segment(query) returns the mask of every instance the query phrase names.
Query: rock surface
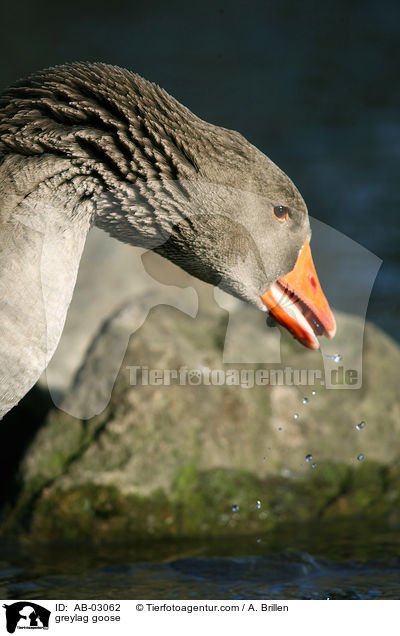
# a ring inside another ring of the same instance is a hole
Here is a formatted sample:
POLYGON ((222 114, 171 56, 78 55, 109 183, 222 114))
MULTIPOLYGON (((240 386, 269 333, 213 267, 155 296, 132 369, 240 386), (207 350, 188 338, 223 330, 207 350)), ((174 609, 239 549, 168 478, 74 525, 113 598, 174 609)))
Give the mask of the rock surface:
MULTIPOLYGON (((13 500, 2 529, 27 528, 36 539, 114 538, 259 532, 278 522, 344 514, 399 515, 400 412, 396 397, 400 354, 399 347, 379 329, 368 323, 365 332, 362 387, 357 390, 324 388, 321 384, 299 386, 279 385, 279 369, 313 370, 323 372, 325 359, 295 343, 287 333, 282 334, 280 346, 281 364, 222 362, 227 323, 236 325, 237 358, 248 342, 264 350, 266 360, 276 357, 277 329, 267 329, 263 314, 251 308, 238 307, 229 314, 215 303, 211 292, 204 296, 196 319, 166 304, 152 308, 142 326, 131 337, 109 401, 114 368, 118 363, 118 345, 136 328, 143 309, 152 305, 151 295, 125 305, 105 323, 93 341, 61 410, 53 409, 31 443, 20 464, 18 493, 13 500), (146 385, 146 373, 156 370, 176 370, 178 378, 181 368, 185 383, 157 384, 163 376, 157 371, 154 386, 146 385), (259 368, 270 372, 268 385, 244 387, 259 368), (242 380, 242 386, 218 385, 223 373, 242 380), (208 370, 214 371, 208 385, 198 379, 207 377, 208 370), (139 367, 135 384, 131 367, 139 367), (102 412, 95 411, 103 402, 107 405, 102 412), (364 428, 355 428, 363 420, 364 428)), ((352 348, 364 326, 356 318, 339 313, 336 349, 343 353, 343 365, 353 354, 352 348)), ((342 366, 329 360, 325 371, 342 366)))

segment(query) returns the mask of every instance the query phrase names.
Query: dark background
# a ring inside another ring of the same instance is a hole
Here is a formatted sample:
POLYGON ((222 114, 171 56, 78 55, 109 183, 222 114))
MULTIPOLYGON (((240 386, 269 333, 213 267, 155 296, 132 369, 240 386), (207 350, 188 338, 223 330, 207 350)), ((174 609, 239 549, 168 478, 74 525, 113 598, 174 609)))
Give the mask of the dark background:
POLYGON ((400 132, 399 111, 399 84, 400 64, 399 45, 400 3, 395 0, 354 2, 282 0, 185 3, 174 1, 142 2, 71 0, 65 3, 2 0, 0 7, 0 90, 20 77, 40 68, 70 61, 102 61, 124 66, 158 83, 201 117, 213 123, 238 130, 289 174, 304 196, 311 215, 349 236, 383 259, 371 299, 368 316, 398 339, 397 325, 400 308, 398 241, 400 132))

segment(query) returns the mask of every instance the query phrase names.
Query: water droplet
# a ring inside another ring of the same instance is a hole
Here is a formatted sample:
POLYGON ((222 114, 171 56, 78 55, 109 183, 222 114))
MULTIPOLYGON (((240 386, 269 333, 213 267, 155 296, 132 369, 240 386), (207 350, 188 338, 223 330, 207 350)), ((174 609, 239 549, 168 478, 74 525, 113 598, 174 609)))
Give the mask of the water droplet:
POLYGON ((307 404, 309 400, 308 399, 307 397, 304 397, 302 401, 303 404, 307 404))
POLYGON ((261 541, 260 537, 259 539, 258 537, 256 540, 257 543, 260 543, 261 541))
POLYGON ((316 391, 314 390, 311 392, 314 397, 316 395, 316 391))
POLYGON ((365 426, 366 425, 365 421, 361 421, 357 426, 356 424, 356 429, 358 430, 362 430, 365 426))
POLYGON ((327 358, 332 360, 337 363, 342 361, 342 355, 340 354, 334 354, 332 355, 323 353, 323 355, 327 358))
POLYGON ((261 508, 261 501, 259 500, 257 500, 256 504, 256 508, 259 509, 261 508))
POLYGON ((305 458, 306 462, 308 462, 308 463, 312 461, 312 456, 311 454, 307 454, 305 458))
POLYGON ((359 454, 357 458, 358 461, 362 461, 364 459, 364 455, 363 454, 359 454))
POLYGON ((239 505, 233 505, 232 508, 232 512, 238 512, 239 510, 239 505))
POLYGON ((295 413, 293 416, 293 417, 296 421, 299 417, 298 413, 295 413))
POLYGON ((265 457, 264 456, 263 461, 267 461, 267 458, 265 457))
POLYGON ((316 463, 313 463, 312 466, 313 469, 315 469, 317 465, 316 463))
POLYGON ((282 431, 282 427, 278 427, 278 430, 279 432, 282 431))

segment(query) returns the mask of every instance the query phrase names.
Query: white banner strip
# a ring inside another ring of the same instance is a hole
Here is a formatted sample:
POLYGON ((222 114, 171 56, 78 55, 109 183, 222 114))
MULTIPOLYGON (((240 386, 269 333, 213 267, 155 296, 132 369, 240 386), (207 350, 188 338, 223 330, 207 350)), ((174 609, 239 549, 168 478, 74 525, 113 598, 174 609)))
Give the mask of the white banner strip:
POLYGON ((215 633, 219 630, 229 630, 230 635, 243 635, 246 629, 263 630, 257 633, 308 635, 316 630, 326 636, 351 633, 351 628, 364 636, 377 635, 385 626, 396 625, 400 611, 400 600, 386 601, 372 600, 332 601, 328 600, 316 601, 307 600, 273 601, 259 600, 237 600, 125 600, 119 601, 69 600, 1 601, 2 613, 0 620, 0 634, 14 633, 21 636, 34 630, 40 635, 41 631, 51 634, 83 634, 87 636, 113 633, 124 635, 151 633, 156 629, 160 633, 172 633, 176 636, 201 635, 208 629, 215 633))

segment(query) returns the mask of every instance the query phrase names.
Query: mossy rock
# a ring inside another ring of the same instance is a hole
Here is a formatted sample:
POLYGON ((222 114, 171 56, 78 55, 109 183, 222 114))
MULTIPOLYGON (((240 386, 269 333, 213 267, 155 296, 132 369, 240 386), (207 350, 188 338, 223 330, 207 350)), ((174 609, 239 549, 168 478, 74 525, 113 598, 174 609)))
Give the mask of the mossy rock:
POLYGON ((327 465, 319 473, 315 471, 311 479, 295 479, 277 476, 260 480, 250 473, 217 468, 209 471, 197 471, 193 465, 186 465, 176 477, 170 494, 160 489, 147 496, 121 493, 116 486, 106 485, 82 484, 65 490, 55 489, 44 490, 35 505, 27 528, 30 538, 36 541, 76 542, 81 541, 102 542, 124 542, 153 539, 208 538, 270 532, 284 523, 305 522, 328 517, 368 516, 375 519, 377 512, 383 517, 390 515, 390 509, 381 504, 392 497, 392 491, 381 467, 377 466, 361 471, 342 465, 327 465))
MULTIPOLYGON (((313 397, 309 388, 290 386, 213 386, 199 385, 143 386, 131 384, 127 367, 135 365, 156 369, 202 368, 219 369, 241 367, 222 362, 222 337, 226 324, 226 312, 204 312, 195 321, 170 306, 154 307, 146 322, 130 342, 107 408, 102 413, 86 420, 53 408, 24 454, 18 468, 18 491, 12 493, 3 509, 3 531, 29 527, 36 537, 75 539, 82 536, 103 537, 186 536, 261 532, 282 522, 359 514, 396 516, 400 500, 398 459, 400 455, 400 416, 396 393, 398 389, 396 378, 400 358, 399 347, 377 328, 367 324, 364 357, 364 379, 362 389, 341 391, 319 388, 313 397), (356 423, 366 419, 366 427, 358 432, 356 423), (309 402, 302 402, 306 389, 309 402), (362 451, 365 461, 356 461, 362 451), (312 453, 312 464, 304 459, 312 453)), ((81 369, 79 382, 68 398, 77 406, 94 397, 103 379, 104 364, 119 336, 120 322, 109 321, 94 342, 81 369)), ((322 364, 320 358, 284 336, 282 340, 282 367, 289 362, 294 368, 313 369, 322 364)), ((341 315, 342 332, 360 326, 356 319, 341 315)), ((250 325, 256 342, 265 336, 265 319, 258 325, 250 325)), ((235 318, 247 326, 252 309, 241 309, 235 318)), ((123 319, 129 323, 129 310, 123 319)))

